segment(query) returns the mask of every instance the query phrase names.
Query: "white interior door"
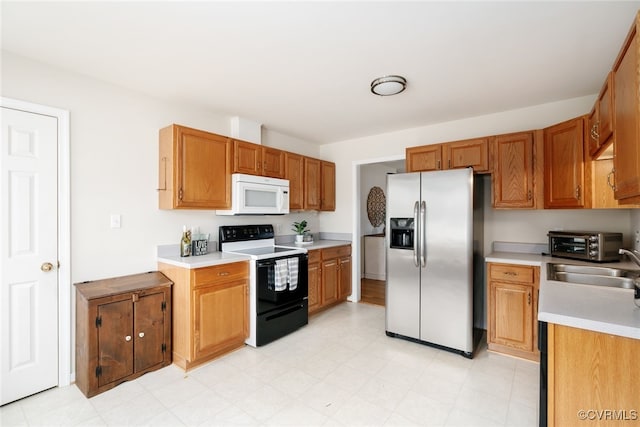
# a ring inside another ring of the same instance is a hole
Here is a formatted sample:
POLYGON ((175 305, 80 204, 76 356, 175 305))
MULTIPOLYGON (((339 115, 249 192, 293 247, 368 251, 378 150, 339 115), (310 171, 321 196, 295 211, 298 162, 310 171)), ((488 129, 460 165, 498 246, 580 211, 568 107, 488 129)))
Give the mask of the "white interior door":
POLYGON ((57 204, 58 120, 54 117, 2 107, 0 170, 0 213, 1 235, 0 272, 1 278, 0 301, 0 405, 58 385, 58 256, 58 209, 57 204))

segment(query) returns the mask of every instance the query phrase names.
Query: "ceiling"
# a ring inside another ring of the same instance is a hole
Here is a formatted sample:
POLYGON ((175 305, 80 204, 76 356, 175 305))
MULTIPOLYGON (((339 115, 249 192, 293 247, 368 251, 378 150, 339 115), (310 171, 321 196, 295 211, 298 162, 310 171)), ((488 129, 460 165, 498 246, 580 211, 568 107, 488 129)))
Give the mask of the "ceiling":
POLYGON ((321 144, 497 112, 598 93, 640 6, 640 1, 573 2, 415 2, 380 1, 376 2, 204 2, 14 2, 1 0, 2 49, 172 102, 188 103, 226 115, 243 117, 263 124, 265 128, 321 144), (409 80, 406 91, 394 97, 379 97, 370 93, 370 81, 386 74, 401 74, 409 80))

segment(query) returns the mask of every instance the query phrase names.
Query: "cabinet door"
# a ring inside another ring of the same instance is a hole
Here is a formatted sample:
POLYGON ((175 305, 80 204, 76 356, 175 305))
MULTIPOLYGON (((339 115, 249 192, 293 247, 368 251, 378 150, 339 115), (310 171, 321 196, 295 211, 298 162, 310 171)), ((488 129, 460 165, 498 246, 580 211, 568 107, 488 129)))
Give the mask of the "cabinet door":
POLYGON ((285 178, 289 180, 290 186, 289 190, 290 202, 290 210, 300 210, 304 208, 304 163, 303 156, 296 154, 287 152, 285 155, 285 178))
POLYGON ((610 139, 613 133, 613 100, 612 96, 613 76, 613 72, 610 72, 600 92, 597 100, 598 110, 597 130, 598 136, 598 146, 603 147, 610 139))
POLYGON ((265 176, 277 178, 285 178, 285 152, 280 150, 268 147, 262 147, 262 174, 265 176))
MULTIPOLYGON (((614 67, 614 88, 615 134, 614 155, 615 177, 615 198, 624 203, 640 203, 640 110, 640 76, 638 76, 638 56, 639 44, 636 26, 634 26, 614 67)), ((636 19, 640 21, 640 16, 636 19)), ((640 25, 639 21, 636 25, 640 25)))
POLYGON ((166 209, 179 208, 227 209, 231 207, 231 157, 232 145, 229 139, 221 136, 176 125, 163 129, 160 133, 160 177, 159 198, 160 208, 166 209))
POLYGON ((194 353, 195 359, 215 352, 234 341, 243 341, 247 336, 248 327, 247 300, 247 288, 246 281, 200 287, 193 291, 194 322, 193 337, 194 353))
POLYGON ((600 144, 598 132, 598 102, 597 99, 595 104, 587 118, 587 127, 588 135, 585 135, 585 138, 588 138, 589 144, 589 153, 592 157, 596 157, 600 144))
POLYGON ((330 304, 338 300, 338 283, 339 279, 338 270, 338 258, 323 260, 322 265, 322 305, 330 304))
POLYGON ((335 164, 331 162, 323 161, 321 163, 321 203, 320 210, 325 211, 335 211, 335 164))
POLYGON ((309 262, 308 267, 308 309, 310 314, 320 308, 321 298, 321 285, 320 262, 309 262))
POLYGON ((557 427, 587 425, 592 424, 602 427, 638 425, 638 378, 640 378, 640 364, 636 361, 640 352, 640 340, 549 323, 548 328, 548 399, 549 404, 548 425, 557 427), (603 417, 594 422, 580 422, 577 415, 585 412, 586 408, 590 410, 586 413, 603 417))
POLYGON ((262 169, 261 146, 256 144, 238 140, 234 140, 234 154, 233 173, 241 173, 255 175, 262 175, 262 169))
POLYGON ((490 342, 526 351, 533 351, 533 322, 534 314, 533 310, 534 304, 533 286, 529 285, 491 281, 489 288, 489 294, 491 310, 489 314, 490 324, 490 342))
POLYGON ((130 298, 125 300, 98 305, 98 317, 100 321, 97 334, 99 366, 102 374, 98 376, 98 386, 100 387, 133 374, 134 368, 133 313, 133 304, 130 298))
POLYGON ((319 210, 321 206, 321 161, 317 159, 305 157, 304 160, 304 209, 311 210, 319 210))
POLYGON ((350 296, 352 292, 351 267, 351 257, 343 257, 338 260, 339 280, 339 299, 343 300, 350 296))
POLYGON ((449 169, 472 167, 476 173, 489 171, 488 138, 475 139, 453 142, 443 144, 443 157, 445 161, 445 167, 449 169))
POLYGON ((544 129, 544 182, 545 208, 580 208, 585 207, 584 165, 583 144, 583 119, 580 117, 544 129))
POLYGON ((438 170, 442 169, 442 144, 435 144, 433 145, 415 147, 406 148, 406 168, 407 172, 428 171, 438 170))
POLYGON ((165 320, 163 306, 165 299, 163 292, 160 292, 140 297, 134 304, 134 328, 133 332, 135 373, 164 362, 165 353, 162 346, 165 345, 165 320))
POLYGON ((497 136, 493 142, 493 160, 494 170, 492 176, 493 208, 533 208, 535 204, 533 184, 534 180, 533 149, 533 135, 529 133, 514 134, 497 136))

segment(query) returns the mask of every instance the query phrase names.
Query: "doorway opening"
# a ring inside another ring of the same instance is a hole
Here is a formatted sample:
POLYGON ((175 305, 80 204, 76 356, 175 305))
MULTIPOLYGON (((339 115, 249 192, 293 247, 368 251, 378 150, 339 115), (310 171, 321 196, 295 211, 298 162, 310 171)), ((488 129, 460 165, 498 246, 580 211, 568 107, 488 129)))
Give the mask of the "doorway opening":
POLYGON ((384 306, 385 292, 385 279, 386 271, 385 252, 386 216, 384 212, 384 199, 386 192, 386 175, 394 173, 401 173, 405 171, 405 156, 392 156, 383 158, 354 162, 354 192, 358 196, 353 198, 353 228, 355 232, 353 241, 354 245, 354 266, 356 266, 356 275, 359 279, 355 291, 358 295, 355 300, 384 306), (380 215, 384 218, 380 222, 380 215))

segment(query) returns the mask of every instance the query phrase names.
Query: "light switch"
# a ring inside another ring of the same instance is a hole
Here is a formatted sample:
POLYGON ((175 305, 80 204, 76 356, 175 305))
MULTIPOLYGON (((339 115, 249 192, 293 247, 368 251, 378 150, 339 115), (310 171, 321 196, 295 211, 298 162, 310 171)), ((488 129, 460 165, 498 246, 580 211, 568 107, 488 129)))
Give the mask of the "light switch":
POLYGON ((110 224, 111 228, 120 228, 121 226, 121 215, 119 214, 111 214, 110 220, 110 224))

